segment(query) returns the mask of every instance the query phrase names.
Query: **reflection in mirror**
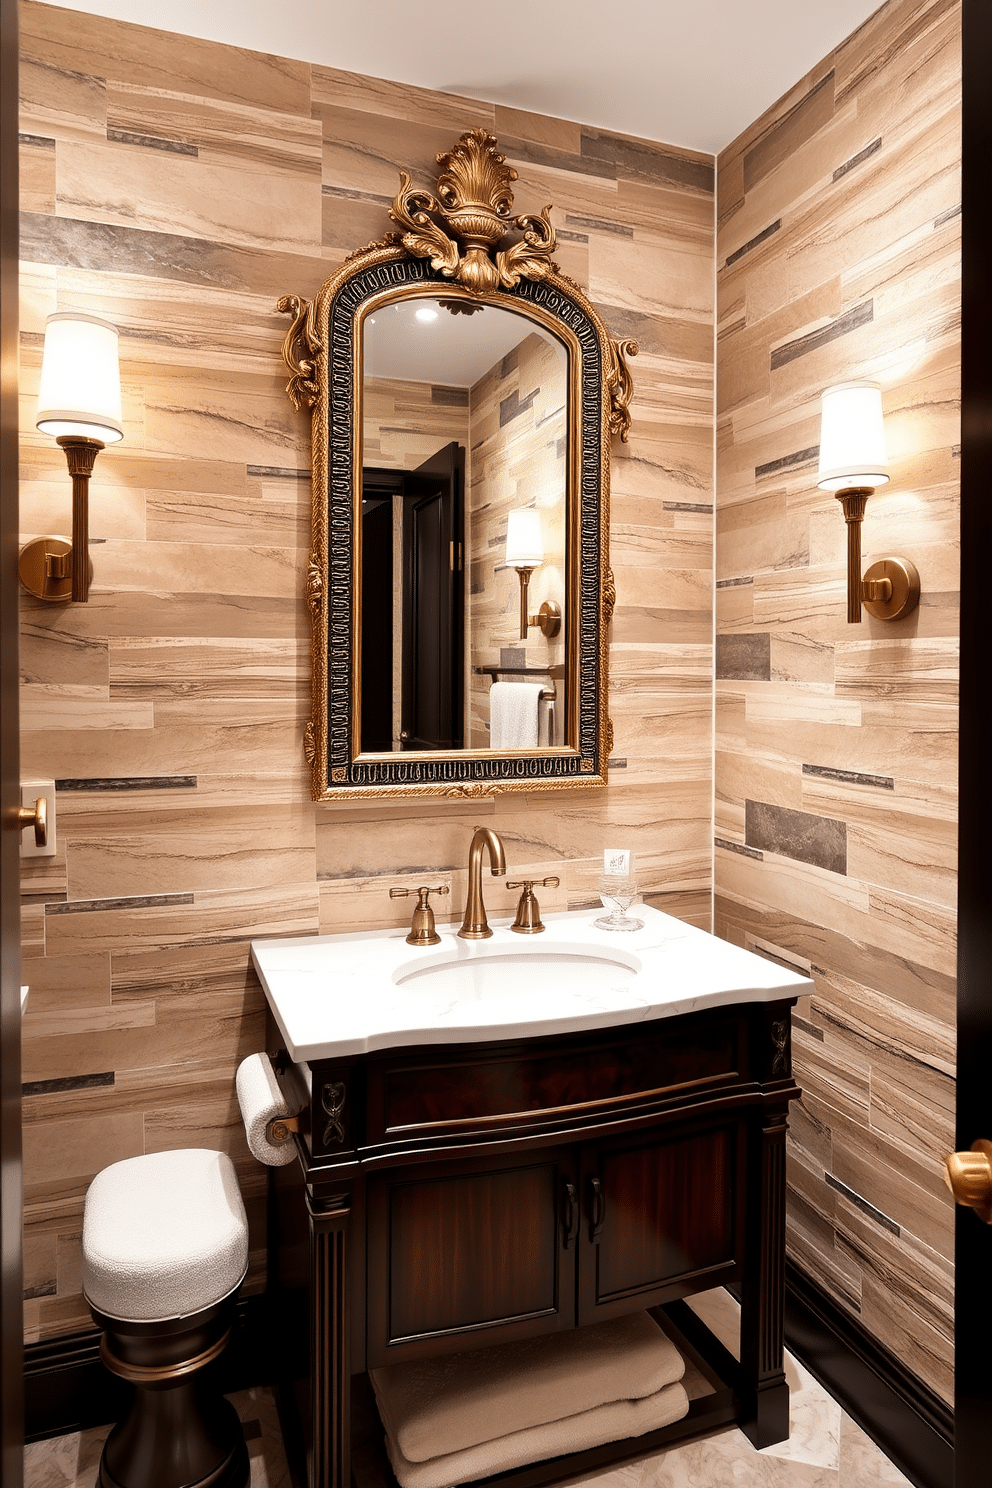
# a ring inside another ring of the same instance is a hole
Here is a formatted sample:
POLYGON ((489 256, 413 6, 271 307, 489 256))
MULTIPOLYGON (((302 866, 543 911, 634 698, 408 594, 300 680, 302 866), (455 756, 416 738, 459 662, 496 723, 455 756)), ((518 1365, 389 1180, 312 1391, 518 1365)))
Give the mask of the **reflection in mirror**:
POLYGON ((376 306, 362 326, 361 696, 361 754, 433 750, 560 750, 568 743, 570 726, 565 691, 568 601, 567 586, 568 351, 561 340, 530 317, 474 299, 416 296, 376 306))

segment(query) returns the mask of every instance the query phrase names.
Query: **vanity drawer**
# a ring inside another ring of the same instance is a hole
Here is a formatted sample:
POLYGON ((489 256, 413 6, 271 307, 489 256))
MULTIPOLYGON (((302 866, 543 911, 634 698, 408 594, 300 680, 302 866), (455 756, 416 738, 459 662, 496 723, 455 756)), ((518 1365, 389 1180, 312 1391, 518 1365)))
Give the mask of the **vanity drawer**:
POLYGON ((626 1031, 623 1037, 541 1041, 548 1046, 500 1047, 471 1058, 463 1045, 452 1058, 433 1051, 382 1062, 369 1071, 367 1139, 371 1144, 468 1133, 500 1132, 510 1128, 572 1124, 722 1086, 739 1079, 742 1042, 738 1020, 729 1017, 674 1031, 626 1031))

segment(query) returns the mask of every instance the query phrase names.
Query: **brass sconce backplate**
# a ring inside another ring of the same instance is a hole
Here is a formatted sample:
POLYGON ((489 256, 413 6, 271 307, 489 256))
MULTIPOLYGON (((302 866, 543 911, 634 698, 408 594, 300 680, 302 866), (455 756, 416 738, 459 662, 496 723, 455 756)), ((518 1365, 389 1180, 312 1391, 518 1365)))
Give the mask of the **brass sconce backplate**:
POLYGON ((879 619, 892 620, 898 619, 911 612, 918 604, 921 590, 919 573, 912 561, 897 557, 886 557, 870 565, 864 574, 862 603, 868 612, 879 619))
POLYGON ((48 601, 61 602, 70 600, 72 585, 72 542, 61 536, 46 536, 33 539, 21 549, 18 565, 20 579, 26 589, 37 598, 48 601))

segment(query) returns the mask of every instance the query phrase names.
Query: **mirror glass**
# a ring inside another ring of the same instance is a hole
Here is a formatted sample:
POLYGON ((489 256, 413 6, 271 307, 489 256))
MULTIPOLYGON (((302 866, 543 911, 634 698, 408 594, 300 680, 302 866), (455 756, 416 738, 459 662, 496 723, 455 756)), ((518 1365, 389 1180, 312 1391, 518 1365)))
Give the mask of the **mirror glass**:
POLYGON ((534 318, 490 303, 428 293, 375 304, 361 320, 362 476, 357 568, 361 591, 358 661, 361 701, 358 723, 361 755, 428 751, 563 750, 569 737, 566 667, 574 600, 568 591, 569 352, 565 342, 534 318))

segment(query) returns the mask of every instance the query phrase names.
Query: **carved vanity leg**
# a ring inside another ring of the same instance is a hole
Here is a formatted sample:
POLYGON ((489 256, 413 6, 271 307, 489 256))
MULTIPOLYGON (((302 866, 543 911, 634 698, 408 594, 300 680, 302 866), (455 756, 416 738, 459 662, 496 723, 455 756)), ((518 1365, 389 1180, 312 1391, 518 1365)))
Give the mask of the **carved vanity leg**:
POLYGON ((740 1426, 757 1449, 789 1438, 789 1392, 783 1368, 785 1225, 785 1149, 787 1111, 766 1112, 759 1139, 757 1159, 751 1174, 752 1196, 749 1201, 747 1256, 741 1299, 741 1362, 753 1394, 748 1417, 740 1426))
POLYGON ((311 1441, 310 1488, 351 1488, 350 1436, 350 1371, 347 1317, 347 1244, 351 1196, 339 1193, 326 1201, 326 1207, 315 1208, 308 1202, 310 1217, 311 1361, 311 1441))

